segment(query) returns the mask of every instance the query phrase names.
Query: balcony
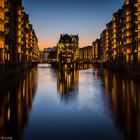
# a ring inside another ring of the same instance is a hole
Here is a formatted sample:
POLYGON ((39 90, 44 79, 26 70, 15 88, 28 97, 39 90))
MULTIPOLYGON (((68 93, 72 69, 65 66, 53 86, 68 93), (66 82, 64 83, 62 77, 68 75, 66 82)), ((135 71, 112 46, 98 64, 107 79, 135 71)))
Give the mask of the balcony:
POLYGON ((17 26, 18 30, 21 30, 22 28, 21 24, 19 22, 17 26))
POLYGON ((4 24, 5 22, 5 20, 4 19, 0 19, 0 24, 4 24))
POLYGON ((131 16, 127 16, 126 18, 126 22, 131 22, 132 21, 132 17, 131 16))
POLYGON ((5 9, 4 7, 0 6, 0 12, 3 13, 4 13, 5 9))
POLYGON ((126 16, 130 16, 132 13, 132 11, 131 10, 127 10, 126 12, 126 16))
POLYGON ((140 7, 134 9, 134 14, 137 15, 138 15, 140 11, 140 7))
POLYGON ((126 33, 127 38, 128 36, 132 36, 132 31, 131 30, 127 30, 126 33))
POLYGON ((129 36, 127 37, 126 38, 126 44, 131 44, 132 42, 132 38, 133 37, 129 36))
POLYGON ((4 8, 9 11, 10 5, 9 0, 5 0, 5 7, 4 8))
POLYGON ((25 48, 28 49, 29 47, 28 43, 27 45, 26 43, 25 48))
POLYGON ((132 53, 132 50, 131 46, 127 46, 126 49, 126 53, 128 54, 132 53))
POLYGON ((17 52, 20 53, 21 53, 21 45, 19 43, 17 47, 17 52))
POLYGON ((21 16, 20 18, 19 16, 17 20, 21 25, 22 21, 21 16))
POLYGON ((27 45, 29 43, 27 39, 25 42, 27 45))
POLYGON ((126 25, 126 29, 128 29, 132 28, 132 24, 131 23, 127 23, 126 25))
POLYGON ((26 53, 24 54, 29 55, 29 53, 28 49, 26 49, 26 53))
POLYGON ((137 7, 139 6, 139 2, 135 2, 134 6, 137 7))
POLYGON ((5 45, 5 48, 6 52, 9 51, 9 45, 5 45))
POLYGON ((137 33, 138 38, 140 38, 140 31, 138 32, 137 33))
POLYGON ((5 16, 5 20, 4 18, 5 23, 8 23, 9 21, 9 17, 5 16))
POLYGON ((0 31, 0 38, 3 38, 5 34, 4 35, 4 31, 0 31))
POLYGON ((113 36, 113 39, 116 39, 117 37, 117 35, 115 33, 113 36))
POLYGON ((18 37, 22 37, 21 31, 18 31, 17 35, 18 37))
POLYGON ((17 15, 18 13, 18 17, 22 17, 22 9, 19 8, 18 11, 17 15))
POLYGON ((116 49, 117 47, 116 43, 115 45, 114 43, 113 48, 116 49))
POLYGON ((5 34, 9 34, 9 28, 5 28, 5 34))
POLYGON ((6 8, 4 9, 5 13, 9 12, 9 8, 6 8))
POLYGON ((113 51, 113 55, 116 56, 117 54, 117 49, 114 49, 113 51))
POLYGON ((22 38, 20 37, 17 38, 17 43, 20 44, 22 44, 22 38))

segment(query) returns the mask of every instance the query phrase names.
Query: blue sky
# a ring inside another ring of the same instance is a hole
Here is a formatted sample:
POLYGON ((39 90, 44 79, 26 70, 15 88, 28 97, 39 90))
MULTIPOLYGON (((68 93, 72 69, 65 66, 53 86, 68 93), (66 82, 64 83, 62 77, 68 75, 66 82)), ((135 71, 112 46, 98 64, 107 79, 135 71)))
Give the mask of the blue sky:
POLYGON ((36 33, 39 40, 39 47, 42 49, 46 47, 51 47, 56 45, 59 39, 61 33, 62 34, 66 33, 73 34, 79 34, 80 40, 80 47, 86 46, 87 45, 91 45, 93 41, 97 38, 105 27, 106 23, 110 21, 114 12, 116 12, 123 4, 124 0, 23 0, 23 5, 25 10, 30 16, 30 20, 34 27, 36 33))

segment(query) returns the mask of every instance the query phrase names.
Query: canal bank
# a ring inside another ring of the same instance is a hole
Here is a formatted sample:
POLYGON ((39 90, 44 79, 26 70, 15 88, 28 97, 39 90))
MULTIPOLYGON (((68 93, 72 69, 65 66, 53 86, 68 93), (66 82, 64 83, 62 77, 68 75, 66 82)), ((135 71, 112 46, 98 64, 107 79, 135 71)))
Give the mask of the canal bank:
POLYGON ((126 74, 131 77, 137 78, 140 79, 140 64, 130 63, 131 64, 118 63, 120 64, 114 63, 106 63, 105 67, 109 70, 111 70, 115 72, 118 72, 126 74))
POLYGON ((140 79, 140 64, 131 63, 125 64, 127 63, 118 63, 110 62, 106 62, 98 63, 100 62, 95 62, 94 64, 93 62, 93 67, 96 68, 108 69, 109 71, 113 71, 115 74, 115 72, 117 73, 121 73, 119 74, 123 73, 123 74, 128 76, 129 77, 140 79))
POLYGON ((28 69, 32 68, 37 66, 38 62, 33 62, 35 63, 27 63, 21 64, 23 63, 19 64, 6 64, 8 63, 2 64, 1 62, 0 67, 0 82, 1 82, 7 79, 11 79, 17 75, 19 75, 28 69))

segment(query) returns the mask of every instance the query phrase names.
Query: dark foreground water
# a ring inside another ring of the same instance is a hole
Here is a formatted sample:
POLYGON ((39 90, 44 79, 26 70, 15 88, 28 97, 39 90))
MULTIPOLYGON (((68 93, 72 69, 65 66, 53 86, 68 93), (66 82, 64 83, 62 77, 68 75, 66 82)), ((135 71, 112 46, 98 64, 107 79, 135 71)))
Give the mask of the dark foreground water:
POLYGON ((81 66, 81 70, 78 71, 56 70, 51 69, 48 65, 39 65, 38 67, 28 71, 21 76, 2 83, 0 85, 0 139, 6 138, 16 140, 50 140, 54 139, 57 140, 88 140, 140 140, 140 81, 136 81, 119 74, 112 73, 106 70, 94 69, 83 69, 88 67, 81 66))

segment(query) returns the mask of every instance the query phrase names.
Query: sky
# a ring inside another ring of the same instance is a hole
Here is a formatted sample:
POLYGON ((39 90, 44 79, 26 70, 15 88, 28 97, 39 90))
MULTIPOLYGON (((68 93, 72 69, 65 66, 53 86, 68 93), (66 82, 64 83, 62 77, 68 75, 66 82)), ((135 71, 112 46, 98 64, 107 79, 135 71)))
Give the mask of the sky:
POLYGON ((66 34, 64 33, 73 34, 77 34, 79 35, 80 43, 80 47, 91 45, 93 41, 97 38, 99 38, 101 32, 104 30, 106 23, 108 23, 112 18, 113 13, 117 11, 123 5, 124 1, 125 0, 23 0, 23 5, 25 10, 29 15, 31 24, 33 24, 34 29, 37 35, 39 42, 39 46, 42 51, 44 48, 56 46, 59 40, 60 36, 60 34, 66 34))

